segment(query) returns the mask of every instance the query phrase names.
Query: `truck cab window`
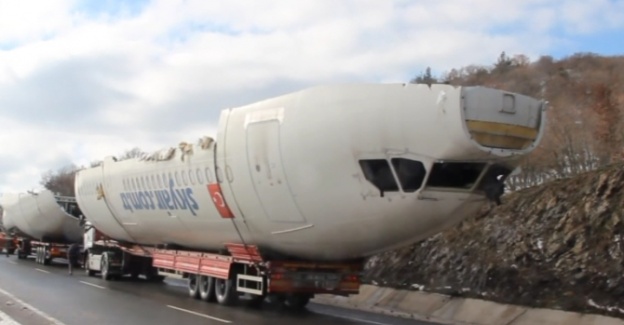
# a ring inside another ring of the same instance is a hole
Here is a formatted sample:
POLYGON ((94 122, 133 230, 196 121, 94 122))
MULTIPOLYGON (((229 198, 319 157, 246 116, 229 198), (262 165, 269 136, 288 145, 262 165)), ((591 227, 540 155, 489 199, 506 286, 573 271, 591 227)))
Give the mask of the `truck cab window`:
POLYGON ((371 159, 367 160, 360 160, 359 163, 362 170, 366 179, 379 189, 383 198, 384 192, 393 191, 397 191, 399 190, 397 182, 393 175, 389 164, 387 160, 383 159, 371 159))
POLYGON ((424 166, 422 162, 403 158, 392 158, 392 164, 399 179, 402 188, 404 192, 414 192, 418 190, 421 186, 424 179, 426 175, 426 171, 424 166))

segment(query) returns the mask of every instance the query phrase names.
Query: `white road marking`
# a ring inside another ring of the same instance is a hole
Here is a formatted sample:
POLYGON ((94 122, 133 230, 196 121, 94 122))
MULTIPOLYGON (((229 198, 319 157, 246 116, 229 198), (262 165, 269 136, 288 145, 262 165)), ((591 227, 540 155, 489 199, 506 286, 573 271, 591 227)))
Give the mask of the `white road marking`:
POLYGON ((49 321, 51 324, 58 325, 67 325, 50 316, 44 312, 25 302, 18 298, 12 294, 2 289, 0 289, 0 293, 1 293, 7 296, 18 303, 35 313, 49 321))
POLYGON ((49 271, 37 268, 35 268, 35 270, 45 273, 51 273, 49 271))
POLYGON ((18 264, 14 261, 8 260, 9 263, 14 264, 18 264))
POLYGON ((101 289, 106 289, 106 287, 100 286, 89 282, 83 281, 78 281, 81 283, 91 286, 101 289))
POLYGON ((215 317, 204 314, 199 313, 189 310, 177 307, 171 305, 167 305, 167 307, 174 309, 192 314, 198 316, 213 320, 219 321, 225 323, 231 323, 231 321, 215 317))
POLYGON ((389 324, 380 322, 372 321, 364 319, 356 318, 344 316, 334 315, 330 315, 332 316, 350 320, 360 322, 371 324, 380 325, 391 325, 389 324))
POLYGON ((22 325, 16 321, 4 312, 0 311, 0 325, 22 325))

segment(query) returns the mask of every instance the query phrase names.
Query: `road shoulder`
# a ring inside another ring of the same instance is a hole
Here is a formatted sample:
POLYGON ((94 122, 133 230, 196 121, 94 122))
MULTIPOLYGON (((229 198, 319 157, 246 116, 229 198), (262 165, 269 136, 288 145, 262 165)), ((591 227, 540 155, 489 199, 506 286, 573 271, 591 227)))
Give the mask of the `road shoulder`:
POLYGON ((4 289, 0 288, 0 325, 19 325, 23 324, 34 325, 64 325, 64 324, 30 305, 20 299, 4 289))

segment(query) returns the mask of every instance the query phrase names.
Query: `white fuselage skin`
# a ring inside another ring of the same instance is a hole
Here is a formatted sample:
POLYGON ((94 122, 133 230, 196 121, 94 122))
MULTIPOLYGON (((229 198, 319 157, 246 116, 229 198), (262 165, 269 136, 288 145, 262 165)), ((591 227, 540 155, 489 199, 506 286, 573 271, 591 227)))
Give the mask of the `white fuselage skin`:
MULTIPOLYGON (((500 115, 496 100, 483 100, 478 108, 465 107, 462 101, 463 88, 443 85, 401 85, 350 85, 318 87, 222 112, 216 143, 201 149, 198 143, 183 157, 179 148, 169 160, 151 161, 136 159, 118 161, 108 158, 98 167, 81 170, 76 177, 76 193, 79 206, 86 217, 98 230, 117 240, 146 245, 176 244, 193 250, 221 251, 226 243, 244 243, 256 245, 267 254, 317 260, 345 260, 363 257, 416 242, 447 228, 472 215, 487 201, 483 193, 472 189, 432 188, 426 186, 427 180, 414 192, 388 191, 383 193, 366 179, 359 164, 359 160, 403 158, 422 162, 429 176, 433 162, 444 161, 496 163, 512 170, 518 165, 520 158, 530 152, 540 140, 522 150, 486 149, 472 140, 465 127, 465 110, 491 120, 534 127, 543 132, 543 114, 541 102, 518 94, 516 102, 535 110, 530 118, 500 115), (235 218, 223 218, 216 206, 222 202, 221 195, 235 218), (219 184, 223 192, 210 196, 208 184, 219 184)), ((503 92, 484 89, 487 95, 493 98, 503 92)))
POLYGON ((83 231, 78 219, 68 214, 58 205, 54 196, 49 190, 44 190, 36 194, 23 193, 17 194, 5 194, 2 202, 3 208, 3 214, 2 219, 4 228, 8 231, 16 229, 23 234, 34 239, 39 240, 55 242, 78 242, 81 240, 83 231))

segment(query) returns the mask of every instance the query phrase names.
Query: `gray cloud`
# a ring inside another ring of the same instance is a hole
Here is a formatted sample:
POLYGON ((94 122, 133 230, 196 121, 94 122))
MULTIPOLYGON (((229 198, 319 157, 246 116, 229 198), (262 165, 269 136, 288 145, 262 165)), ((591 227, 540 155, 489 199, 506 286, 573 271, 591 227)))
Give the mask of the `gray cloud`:
POLYGON ((25 78, 0 88, 0 113, 5 117, 36 124, 63 127, 99 123, 95 119, 98 111, 114 103, 126 101, 133 99, 130 94, 115 89, 108 84, 116 79, 122 79, 130 75, 131 69, 123 58, 114 56, 101 56, 99 57, 81 58, 62 61, 47 65, 25 78))
MULTIPOLYGON (((206 132, 217 125, 220 113, 223 109, 241 106, 272 97, 299 90, 312 84, 302 81, 280 79, 254 88, 233 88, 223 91, 216 91, 207 89, 181 96, 170 102, 152 107, 154 113, 146 114, 140 123, 130 129, 119 127, 108 126, 106 132, 118 132, 142 134, 149 133, 150 138, 159 143, 173 143, 182 139, 172 138, 184 128, 193 128, 205 126, 206 132)), ((200 137, 208 134, 198 134, 195 136, 200 137)))

